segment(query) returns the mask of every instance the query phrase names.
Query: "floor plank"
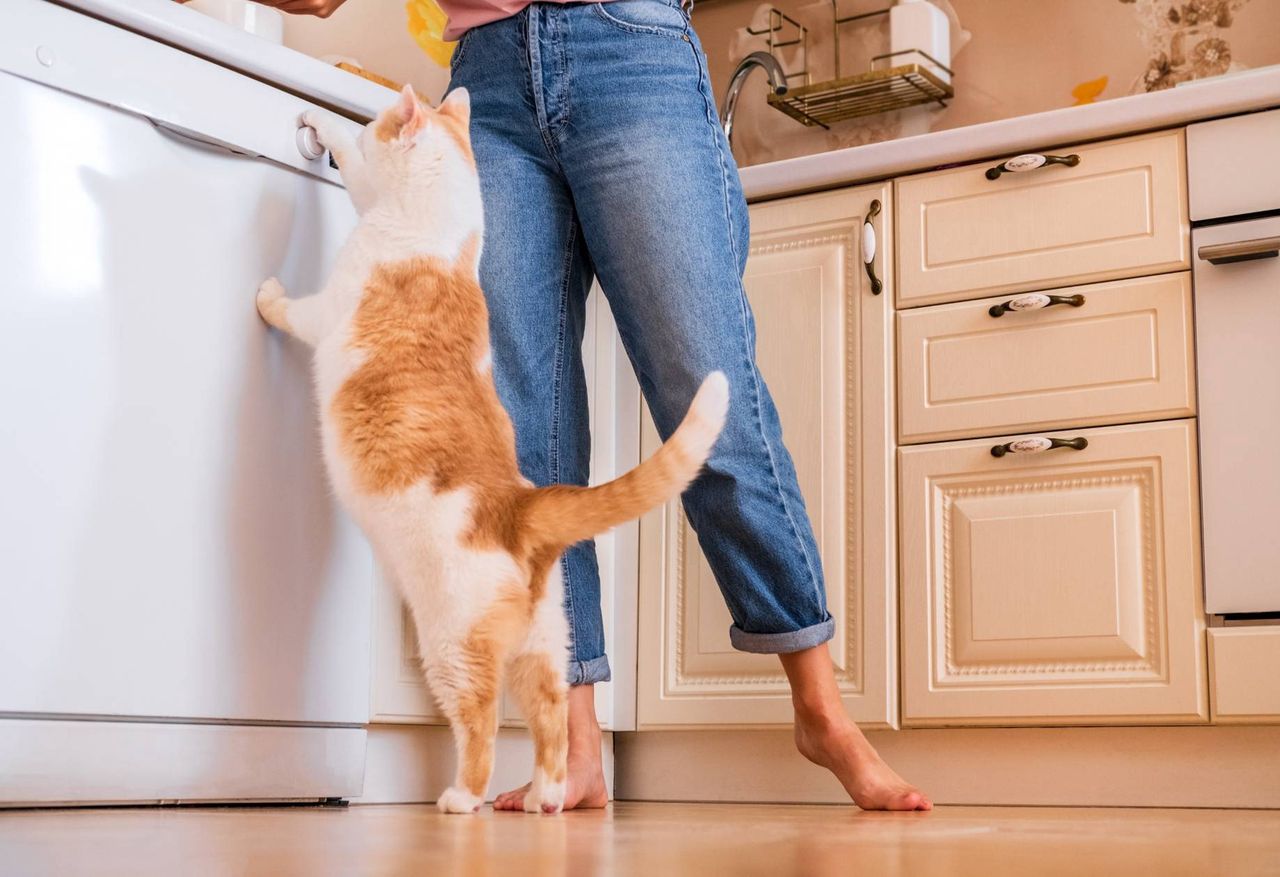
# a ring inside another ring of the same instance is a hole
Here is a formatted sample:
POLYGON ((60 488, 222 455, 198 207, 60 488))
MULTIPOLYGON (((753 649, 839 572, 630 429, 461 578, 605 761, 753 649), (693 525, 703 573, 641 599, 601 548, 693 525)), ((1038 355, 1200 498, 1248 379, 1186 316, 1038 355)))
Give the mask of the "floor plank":
POLYGON ((0 811, 0 873, 16 875, 323 875, 672 875, 1031 875, 1129 874, 1190 875, 1280 875, 1280 811, 945 807, 926 814, 866 814, 849 807, 810 805, 680 804, 617 802, 608 810, 544 817, 486 811, 475 817, 443 816, 427 805, 387 805, 340 808, 103 809, 82 811, 0 811))

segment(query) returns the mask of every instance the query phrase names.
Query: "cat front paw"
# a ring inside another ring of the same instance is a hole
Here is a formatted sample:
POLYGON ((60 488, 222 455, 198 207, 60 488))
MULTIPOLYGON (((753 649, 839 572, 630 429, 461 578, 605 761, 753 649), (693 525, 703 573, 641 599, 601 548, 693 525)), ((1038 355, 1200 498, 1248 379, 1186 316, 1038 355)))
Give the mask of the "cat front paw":
POLYGON ((266 280, 260 285, 256 297, 256 304, 259 315, 267 324, 280 328, 284 328, 286 315, 285 291, 279 280, 273 277, 266 280))
POLYGON ((303 126, 312 128, 316 133, 318 141, 322 147, 328 148, 331 130, 329 120, 322 112, 315 110, 307 110, 299 116, 299 123, 303 126))
POLYGON ((472 794, 467 790, 456 787, 449 787, 441 795, 437 802, 438 809, 443 813, 460 814, 472 814, 478 811, 483 801, 481 797, 472 794))

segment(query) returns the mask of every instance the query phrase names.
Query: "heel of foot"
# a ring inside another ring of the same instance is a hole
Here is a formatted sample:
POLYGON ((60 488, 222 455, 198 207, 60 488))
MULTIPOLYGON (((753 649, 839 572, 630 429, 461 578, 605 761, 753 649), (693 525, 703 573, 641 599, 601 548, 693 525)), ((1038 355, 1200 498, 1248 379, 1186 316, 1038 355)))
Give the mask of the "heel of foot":
POLYGON ((483 798, 473 794, 466 790, 455 787, 449 787, 440 797, 437 802, 438 809, 443 813, 464 814, 470 814, 478 811, 483 802, 483 798))

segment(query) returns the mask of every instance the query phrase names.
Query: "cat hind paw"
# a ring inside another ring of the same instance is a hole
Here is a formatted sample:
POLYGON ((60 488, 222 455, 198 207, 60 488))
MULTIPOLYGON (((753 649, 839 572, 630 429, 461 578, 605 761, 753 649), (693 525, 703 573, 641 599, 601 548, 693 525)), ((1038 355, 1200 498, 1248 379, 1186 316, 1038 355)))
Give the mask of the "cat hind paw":
POLYGON ((455 787, 450 787, 443 792, 437 802, 438 809, 443 813, 460 814, 472 814, 478 811, 483 802, 483 798, 475 795, 466 790, 455 787))

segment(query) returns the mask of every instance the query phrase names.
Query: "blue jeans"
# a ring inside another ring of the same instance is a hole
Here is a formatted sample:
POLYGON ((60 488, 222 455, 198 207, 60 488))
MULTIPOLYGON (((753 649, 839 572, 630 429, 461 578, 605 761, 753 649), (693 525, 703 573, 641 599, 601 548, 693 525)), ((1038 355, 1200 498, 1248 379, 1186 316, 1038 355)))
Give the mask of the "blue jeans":
MULTIPOLYGON (((465 86, 472 96, 471 130, 486 214, 486 236, 479 273, 489 303, 496 387, 514 420, 521 471, 536 484, 586 484, 589 462, 588 404, 581 354, 586 296, 597 275, 659 433, 665 439, 677 426, 703 377, 718 368, 730 379, 729 419, 703 474, 683 496, 684 507, 732 615, 731 641, 740 651, 790 653, 827 642, 833 635, 818 550, 772 399, 755 363, 755 325, 741 281, 748 250, 748 216, 734 160, 719 124, 704 56, 679 0, 616 0, 606 4, 533 4, 513 17, 466 32, 454 53, 451 87, 465 86)), ((582 542, 564 554, 565 602, 573 639, 568 681, 579 684, 608 680, 595 546, 582 542)))

